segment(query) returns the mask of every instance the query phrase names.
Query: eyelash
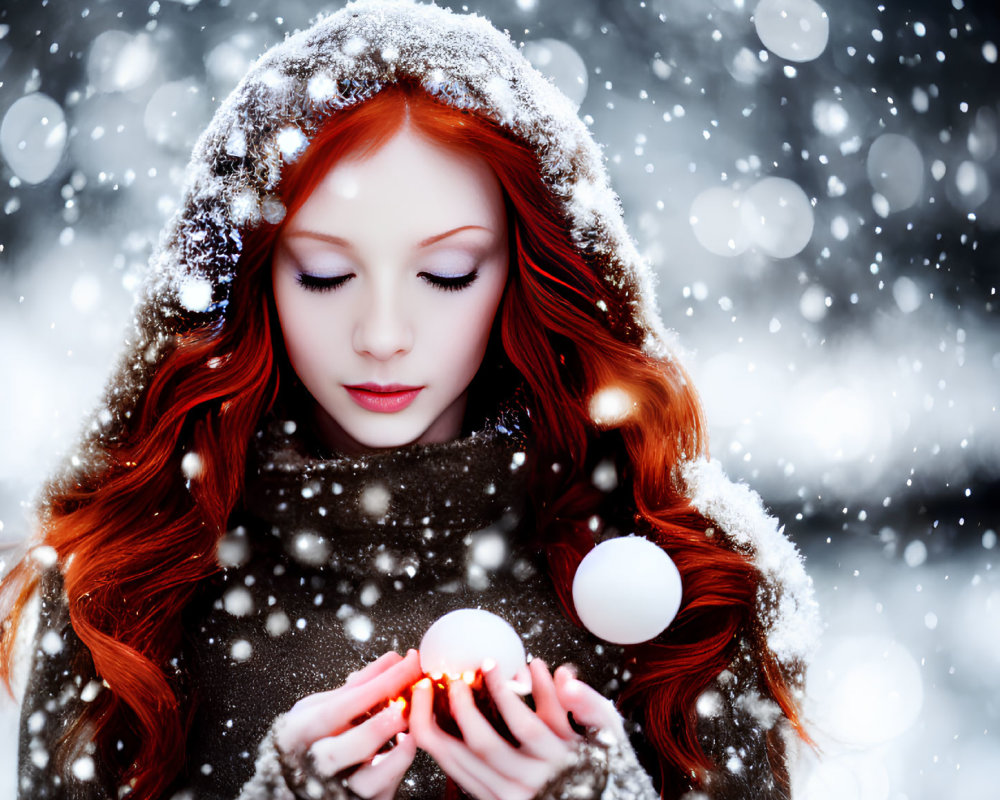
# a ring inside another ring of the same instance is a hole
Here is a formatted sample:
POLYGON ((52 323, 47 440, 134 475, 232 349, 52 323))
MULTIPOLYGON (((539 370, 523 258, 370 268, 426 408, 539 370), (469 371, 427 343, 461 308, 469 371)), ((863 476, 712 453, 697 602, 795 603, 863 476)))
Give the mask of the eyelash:
POLYGON ((329 277, 321 277, 302 272, 297 275, 297 280, 300 285, 308 291, 323 292, 333 290, 343 285, 352 276, 348 275, 329 277))
MULTIPOLYGON (((349 274, 340 276, 326 277, 315 276, 304 272, 299 272, 296 281, 305 289, 309 291, 321 292, 332 291, 344 285, 353 276, 349 274)), ((429 273, 420 273, 420 276, 432 286, 443 291, 460 291, 471 285, 478 277, 478 270, 474 270, 466 275, 450 277, 437 276, 429 273)))

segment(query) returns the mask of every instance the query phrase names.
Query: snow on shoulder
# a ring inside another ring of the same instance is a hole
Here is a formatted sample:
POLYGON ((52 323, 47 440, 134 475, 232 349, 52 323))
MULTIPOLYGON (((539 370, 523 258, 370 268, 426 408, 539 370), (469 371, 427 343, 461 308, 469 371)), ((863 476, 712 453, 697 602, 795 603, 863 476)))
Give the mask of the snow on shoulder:
POLYGON ((758 612, 767 632, 769 646, 779 661, 788 666, 807 662, 817 647, 821 628, 818 606, 814 598, 812 581, 805 571, 801 555, 774 518, 766 512, 758 494, 744 484, 728 479, 718 460, 695 459, 682 466, 682 477, 693 506, 718 526, 719 531, 738 550, 750 556, 765 579, 758 596, 758 612))

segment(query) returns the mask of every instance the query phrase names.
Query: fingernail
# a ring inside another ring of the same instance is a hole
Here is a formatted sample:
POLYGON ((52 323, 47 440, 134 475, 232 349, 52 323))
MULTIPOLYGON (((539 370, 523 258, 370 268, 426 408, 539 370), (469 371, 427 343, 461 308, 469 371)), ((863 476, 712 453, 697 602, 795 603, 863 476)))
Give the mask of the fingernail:
POLYGON ((408 734, 405 732, 400 732, 396 737, 396 745, 402 744, 408 737, 408 734))
POLYGON ((484 674, 496 668, 498 663, 492 658, 486 658, 482 663, 481 670, 484 674))
POLYGON ((400 697, 389 702, 389 704, 384 713, 391 717, 401 718, 403 710, 405 707, 405 701, 400 697))
POLYGON ((532 687, 530 682, 523 681, 515 679, 511 679, 506 682, 506 687, 518 695, 525 696, 531 693, 531 689, 532 687))

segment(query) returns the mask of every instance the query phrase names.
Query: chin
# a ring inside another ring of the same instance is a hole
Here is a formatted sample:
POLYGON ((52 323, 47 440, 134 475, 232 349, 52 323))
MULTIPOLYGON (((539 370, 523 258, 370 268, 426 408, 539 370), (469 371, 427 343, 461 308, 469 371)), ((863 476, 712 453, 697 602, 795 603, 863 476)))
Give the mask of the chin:
POLYGON ((378 430, 373 430, 371 426, 365 426, 354 431, 347 430, 348 435, 365 448, 374 449, 386 449, 403 447, 418 442, 425 432, 424 428, 416 429, 410 426, 380 425, 378 430))

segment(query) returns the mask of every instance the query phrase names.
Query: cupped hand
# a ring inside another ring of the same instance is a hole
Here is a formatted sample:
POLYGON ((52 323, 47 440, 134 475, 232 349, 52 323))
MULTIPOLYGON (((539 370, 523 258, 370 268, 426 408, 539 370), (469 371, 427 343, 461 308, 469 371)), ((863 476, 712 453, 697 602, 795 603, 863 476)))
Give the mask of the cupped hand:
POLYGON ((593 689, 575 678, 569 669, 562 667, 553 676, 539 658, 530 663, 531 690, 535 703, 534 712, 494 668, 484 667, 485 683, 503 720, 520 746, 516 747, 501 736, 476 706, 471 689, 463 680, 449 683, 448 694, 451 713, 463 736, 457 739, 440 728, 433 716, 433 688, 429 679, 422 680, 414 686, 410 716, 410 732, 418 747, 428 752, 447 775, 477 800, 529 800, 566 767, 571 753, 581 737, 571 728, 568 713, 586 727, 611 728, 622 725, 613 705, 593 689))
POLYGON ((309 754, 318 778, 332 781, 341 772, 356 766, 345 782, 348 788, 360 797, 381 800, 392 798, 416 751, 414 738, 406 735, 407 722, 402 712, 402 703, 389 702, 387 707, 361 720, 357 720, 375 707, 398 697, 421 676, 418 653, 411 649, 404 658, 393 652, 387 653, 347 679, 344 685, 336 689, 306 696, 281 718, 275 729, 276 744, 283 753, 309 754), (378 752, 396 736, 395 747, 385 753, 378 752))

